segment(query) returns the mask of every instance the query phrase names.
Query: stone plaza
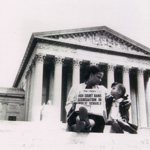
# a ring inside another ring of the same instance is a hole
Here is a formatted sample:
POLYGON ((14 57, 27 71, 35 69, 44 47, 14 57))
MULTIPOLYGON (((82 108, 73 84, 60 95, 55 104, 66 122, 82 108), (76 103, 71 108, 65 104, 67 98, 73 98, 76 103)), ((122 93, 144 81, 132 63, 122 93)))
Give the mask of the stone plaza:
MULTIPOLYGON (((113 30, 105 26, 99 26, 101 27, 96 27, 76 29, 53 31, 47 32, 33 33, 30 40, 23 58, 12 88, 0 88, 0 120, 23 121, 28 121, 33 123, 38 122, 43 118, 42 113, 42 109, 44 106, 55 109, 55 113, 51 112, 49 116, 50 119, 57 115, 56 123, 57 121, 61 125, 60 129, 65 130, 66 116, 65 107, 67 96, 72 85, 80 84, 84 81, 83 76, 89 65, 96 65, 104 70, 104 78, 102 83, 108 90, 113 82, 119 82, 124 84, 126 88, 132 103, 130 111, 130 122, 139 126, 139 135, 141 132, 142 138, 138 135, 134 135, 134 138, 138 140, 129 146, 119 148, 123 149, 127 148, 132 149, 141 149, 142 144, 138 146, 137 142, 141 143, 144 139, 145 148, 148 149, 150 144, 148 137, 150 133, 150 49, 147 47, 113 30), (48 102, 50 102, 50 106, 46 106, 48 102), (147 133, 145 137, 143 136, 147 133)), ((71 134, 73 135, 74 139, 73 143, 71 141, 67 144, 82 144, 86 147, 86 141, 83 141, 84 137, 88 140, 87 135, 78 136, 77 134, 73 133, 65 133, 67 141, 71 138, 71 134), (77 142, 75 143, 75 137, 77 137, 77 142)), ((97 149, 105 149, 110 147, 106 147, 106 144, 102 145, 97 144, 97 149)), ((122 135, 118 135, 117 139, 122 138, 123 141, 125 137, 132 139, 132 135, 127 135, 123 138, 122 135)), ((95 137, 102 138, 103 135, 91 134, 90 139, 95 137)), ((113 140, 114 136, 112 134, 110 146, 113 145, 113 140)), ((119 149, 117 143, 115 149, 119 149)), ((107 139, 110 136, 105 134, 107 139)), ((104 143, 107 142, 103 140, 104 143)), ((70 145, 68 149, 70 149, 70 145)))

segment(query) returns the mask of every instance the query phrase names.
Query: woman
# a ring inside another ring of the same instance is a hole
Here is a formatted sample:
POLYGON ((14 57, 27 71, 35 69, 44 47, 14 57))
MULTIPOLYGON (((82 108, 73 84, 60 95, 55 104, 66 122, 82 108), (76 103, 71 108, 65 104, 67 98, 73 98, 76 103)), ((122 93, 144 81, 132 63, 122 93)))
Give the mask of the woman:
POLYGON ((79 94, 79 91, 81 91, 85 89, 97 89, 106 95, 108 94, 107 89, 102 85, 100 85, 100 83, 104 75, 103 71, 101 71, 98 67, 94 66, 90 66, 88 70, 85 75, 85 82, 71 88, 70 92, 69 93, 66 105, 67 118, 67 122, 70 130, 78 132, 90 132, 88 131, 97 132, 103 132, 105 122, 103 116, 98 115, 97 112, 94 112, 94 109, 91 115, 88 111, 84 106, 79 108, 77 111, 75 110, 77 103, 77 98, 79 94))

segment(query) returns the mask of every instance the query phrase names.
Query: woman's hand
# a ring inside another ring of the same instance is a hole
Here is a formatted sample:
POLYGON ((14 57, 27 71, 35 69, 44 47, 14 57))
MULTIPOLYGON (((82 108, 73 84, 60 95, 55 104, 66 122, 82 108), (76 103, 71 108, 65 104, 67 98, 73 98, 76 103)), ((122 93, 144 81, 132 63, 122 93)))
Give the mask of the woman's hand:
POLYGON ((74 111, 76 108, 76 103, 72 103, 72 105, 71 109, 74 111))
POLYGON ((127 99, 128 100, 123 100, 121 104, 122 107, 127 110, 129 109, 131 105, 131 101, 127 99))

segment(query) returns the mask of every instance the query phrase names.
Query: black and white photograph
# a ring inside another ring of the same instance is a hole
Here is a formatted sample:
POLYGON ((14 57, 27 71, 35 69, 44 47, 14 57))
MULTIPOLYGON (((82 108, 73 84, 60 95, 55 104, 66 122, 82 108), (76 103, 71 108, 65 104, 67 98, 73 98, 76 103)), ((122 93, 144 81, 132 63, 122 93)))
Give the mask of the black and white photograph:
POLYGON ((42 0, 4 0, 0 0, 0 16, 1 20, 0 37, 0 68, 1 72, 0 77, 0 139, 1 149, 6 150, 84 150, 150 150, 150 27, 150 1, 146 0, 42 0))

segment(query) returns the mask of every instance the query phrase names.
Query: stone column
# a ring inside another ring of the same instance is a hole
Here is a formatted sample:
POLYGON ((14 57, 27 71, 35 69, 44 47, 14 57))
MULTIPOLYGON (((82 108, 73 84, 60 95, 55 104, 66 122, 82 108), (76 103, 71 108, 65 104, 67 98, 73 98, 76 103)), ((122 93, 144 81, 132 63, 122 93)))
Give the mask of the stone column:
POLYGON ((148 79, 146 85, 146 99, 147 113, 148 127, 150 127, 150 74, 149 72, 148 79))
POLYGON ((31 67, 29 67, 29 69, 26 74, 26 84, 25 97, 25 121, 29 120, 28 119, 29 103, 30 94, 30 90, 31 76, 31 67))
POLYGON ((31 112, 29 120, 32 121, 40 121, 40 113, 41 109, 42 95, 43 78, 43 62, 44 58, 43 60, 44 56, 41 54, 37 54, 35 58, 35 69, 33 81, 34 81, 33 84, 34 84, 33 86, 32 97, 31 101, 32 101, 30 112, 31 110, 31 112))
POLYGON ((115 66, 112 64, 108 64, 107 69, 107 88, 110 89, 111 87, 111 85, 114 81, 114 72, 115 66))
POLYGON ((129 94, 130 97, 130 81, 129 76, 130 68, 128 67, 123 67, 123 83, 126 88, 126 93, 129 94))
MULTIPOLYGON (((130 77, 129 79, 130 74, 129 76, 130 68, 128 66, 124 66, 126 67, 123 67, 123 84, 126 88, 126 92, 129 96, 128 97, 129 101, 131 99, 130 94, 130 77)), ((129 114, 130 118, 129 116, 130 122, 132 122, 132 113, 131 106, 129 110, 129 114)))
POLYGON ((73 67, 72 80, 72 84, 73 86, 79 84, 80 82, 80 61, 78 60, 73 60, 73 67))
POLYGON ((138 94, 138 107, 139 115, 139 119, 138 123, 139 121, 139 126, 142 127, 147 127, 147 120, 146 105, 145 92, 144 79, 144 75, 143 77, 144 71, 143 69, 138 69, 138 76, 137 80, 138 78, 137 82, 138 88, 137 94, 138 92, 137 96, 138 94))
POLYGON ((30 74, 31 78, 30 87, 29 86, 30 90, 29 97, 28 110, 28 115, 27 119, 28 121, 32 121, 32 106, 33 100, 32 102, 33 98, 33 93, 34 83, 35 69, 35 58, 34 60, 33 58, 32 63, 30 66, 31 73, 30 71, 31 76, 30 74))
POLYGON ((61 95, 62 89, 62 65, 63 59, 60 57, 55 57, 55 62, 54 77, 54 91, 53 104, 55 107, 56 109, 57 107, 57 112, 54 113, 57 113, 58 117, 58 121, 60 121, 61 117, 60 119, 61 113, 61 97, 62 93, 61 95))

